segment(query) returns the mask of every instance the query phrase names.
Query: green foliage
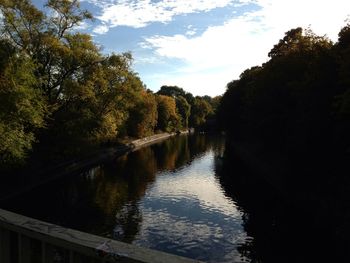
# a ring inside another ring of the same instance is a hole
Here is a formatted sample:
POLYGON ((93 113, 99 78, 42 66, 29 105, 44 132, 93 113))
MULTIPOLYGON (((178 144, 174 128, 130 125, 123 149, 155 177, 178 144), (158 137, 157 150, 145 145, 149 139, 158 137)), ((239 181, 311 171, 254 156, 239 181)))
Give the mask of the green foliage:
POLYGON ((328 39, 324 37, 320 37, 314 34, 310 29, 306 30, 305 34, 303 34, 303 29, 299 27, 289 31, 285 33, 285 37, 280 40, 278 44, 274 45, 273 49, 268 53, 269 57, 274 58, 282 56, 286 56, 292 53, 302 53, 302 55, 306 55, 307 52, 313 51, 318 48, 331 48, 331 43, 328 39))
POLYGON ((183 89, 176 86, 162 86, 158 92, 156 93, 159 95, 163 95, 173 97, 183 96, 183 98, 186 94, 186 93, 183 89))
POLYGON ((155 97, 152 93, 142 92, 138 98, 136 103, 134 107, 130 111, 130 116, 128 120, 128 135, 139 138, 151 135, 154 131, 157 123, 158 114, 157 107, 157 102, 155 97))
POLYGON ((168 132, 176 131, 176 130, 180 129, 181 122, 176 110, 176 103, 174 98, 162 95, 158 95, 157 98, 157 102, 158 120, 157 129, 162 130, 168 132))
POLYGON ((63 92, 62 84, 68 77, 74 77, 80 69, 89 66, 99 59, 98 49, 92 42, 90 36, 78 33, 74 33, 71 29, 76 26, 85 19, 91 18, 91 15, 86 11, 80 9, 78 1, 60 0, 50 0, 47 4, 49 17, 39 10, 27 0, 0 0, 0 10, 3 15, 3 21, 2 34, 4 38, 9 39, 16 48, 33 59, 37 66, 35 74, 39 80, 38 85, 46 94, 51 104, 55 104, 63 92))
POLYGON ((205 99, 198 97, 196 97, 192 106, 192 110, 191 114, 190 121, 191 126, 195 127, 199 127, 199 126, 204 124, 208 115, 212 114, 213 111, 211 106, 205 99))
POLYGON ((29 59, 24 56, 17 56, 12 52, 14 51, 8 43, 2 40, 0 52, 1 53, 0 82, 0 167, 9 167, 17 162, 22 162, 35 141, 35 133, 38 128, 44 127, 44 120, 47 109, 45 101, 40 91, 33 88, 36 84, 36 80, 33 73, 34 69, 34 65, 29 59))
POLYGON ((178 113, 181 120, 181 124, 182 128, 186 128, 189 126, 193 127, 197 127, 201 126, 207 122, 208 118, 215 118, 214 114, 219 104, 221 97, 219 96, 214 99, 209 96, 205 96, 201 97, 197 96, 196 98, 190 93, 185 92, 183 89, 176 86, 162 86, 160 90, 156 93, 160 95, 168 96, 176 100, 176 108, 178 113))
POLYGON ((216 113, 221 102, 222 96, 220 95, 221 96, 216 96, 211 99, 210 103, 214 113, 216 113))
MULTIPOLYGON (((188 126, 191 105, 195 103, 193 95, 176 86, 163 86, 157 95, 147 92, 144 85, 138 76, 132 69, 132 57, 130 53, 103 55, 90 35, 77 32, 74 28, 87 19, 92 19, 91 14, 80 8, 78 0, 49 0, 43 9, 38 9, 28 0, 0 0, 1 23, 0 50, 0 147, 1 167, 27 161, 26 157, 31 150, 36 159, 56 162, 86 153, 102 145, 116 141, 118 137, 127 136, 142 137, 152 134, 155 129, 166 131, 175 131, 188 126)), ((196 112, 207 113, 206 105, 202 112, 198 103, 196 112)), ((203 116, 199 116, 197 121, 203 123, 203 116)))
MULTIPOLYGON (((62 0, 49 0, 47 4, 48 12, 44 13, 38 9, 27 0, 18 0, 12 1, 0 0, 0 10, 3 14, 2 18, 1 39, 5 44, 1 52, 12 52, 14 58, 22 57, 21 67, 16 67, 17 72, 8 70, 2 76, 2 87, 8 87, 6 91, 2 88, 2 116, 10 116, 6 111, 15 111, 10 108, 11 103, 20 104, 16 100, 22 99, 28 101, 28 105, 32 107, 27 122, 34 124, 19 125, 16 119, 9 119, 2 127, 2 136, 15 130, 20 135, 6 136, 10 140, 13 136, 13 145, 17 145, 16 155, 18 160, 23 161, 26 152, 30 149, 36 137, 41 141, 36 147, 38 152, 44 153, 45 157, 57 159, 65 158, 82 153, 88 148, 95 147, 104 142, 116 140, 117 136, 126 135, 128 119, 136 104, 142 103, 136 99, 144 96, 144 87, 138 76, 131 69, 132 57, 129 53, 106 56, 102 55, 98 47, 94 44, 90 35, 80 33, 72 30, 85 19, 92 19, 91 15, 86 11, 81 9, 78 1, 62 0), (40 131, 40 136, 36 136, 37 129, 44 126, 44 119, 48 128, 40 131), (14 85, 17 89, 11 88, 11 95, 9 83, 14 83, 13 79, 17 81, 14 85), (15 100, 12 95, 16 90, 20 99, 15 100), (19 71, 24 77, 18 77, 19 71), (48 102, 48 108, 44 103, 48 102), (26 67, 27 71, 22 71, 26 67)), ((0 62, 3 68, 8 64, 4 59, 0 62)), ((145 128, 140 134, 149 132, 149 128, 145 128)), ((26 116, 23 112, 16 110, 22 116, 26 116)), ((10 143, 4 140, 3 145, 10 143)))
POLYGON ((186 93, 182 88, 175 86, 162 86, 158 92, 156 94, 161 95, 168 96, 175 99, 176 101, 176 105, 177 111, 181 120, 181 126, 182 128, 186 128, 188 127, 189 119, 191 112, 191 105, 194 101, 194 96, 190 93, 186 93))
POLYGON ((61 155, 66 156, 75 155, 83 151, 86 147, 89 148, 108 142, 112 142, 116 140, 118 136, 126 135, 129 118, 133 118, 132 114, 135 114, 136 104, 141 103, 138 99, 144 91, 143 84, 137 76, 131 69, 131 57, 129 53, 119 55, 113 54, 94 64, 89 67, 81 69, 77 78, 67 78, 63 83, 62 89, 63 93, 59 101, 60 106, 54 115, 55 121, 48 136, 53 138, 55 142, 59 142, 55 151, 55 156, 61 155))
POLYGON ((176 99, 176 107, 178 112, 181 117, 181 124, 182 128, 187 128, 191 111, 191 106, 183 96, 178 96, 176 99))

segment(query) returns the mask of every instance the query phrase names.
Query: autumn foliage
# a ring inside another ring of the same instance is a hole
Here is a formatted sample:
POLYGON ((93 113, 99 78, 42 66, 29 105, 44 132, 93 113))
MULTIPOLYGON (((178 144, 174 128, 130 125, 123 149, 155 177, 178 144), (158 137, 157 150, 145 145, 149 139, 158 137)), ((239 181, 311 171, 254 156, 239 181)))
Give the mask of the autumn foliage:
POLYGON ((0 167, 7 168, 24 162, 30 158, 48 160, 56 162, 83 154, 104 145, 110 145, 124 137, 142 137, 150 135, 156 131, 172 132, 187 128, 190 115, 190 100, 194 99, 191 93, 184 93, 184 97, 164 96, 169 94, 155 94, 148 90, 132 67, 132 57, 130 53, 104 55, 95 43, 90 35, 79 32, 77 28, 85 19, 92 19, 91 13, 81 9, 78 0, 49 0, 43 9, 38 9, 28 0, 0 0, 1 23, 0 54, 0 167))

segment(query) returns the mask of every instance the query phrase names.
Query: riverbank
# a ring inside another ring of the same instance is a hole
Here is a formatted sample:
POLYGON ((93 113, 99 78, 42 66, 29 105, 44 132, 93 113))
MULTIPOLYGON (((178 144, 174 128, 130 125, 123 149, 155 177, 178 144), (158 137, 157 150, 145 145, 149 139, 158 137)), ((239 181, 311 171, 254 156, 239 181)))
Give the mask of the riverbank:
POLYGON ((15 175, 4 183, 2 185, 0 191, 0 203, 19 195, 31 191, 36 188, 56 180, 61 177, 73 174, 73 175, 78 174, 83 170, 97 164, 102 163, 111 159, 119 157, 128 153, 161 141, 180 134, 189 134, 188 130, 175 133, 162 133, 149 136, 144 138, 133 140, 126 140, 123 144, 116 146, 101 149, 86 156, 81 159, 74 160, 60 164, 38 171, 34 173, 15 175))

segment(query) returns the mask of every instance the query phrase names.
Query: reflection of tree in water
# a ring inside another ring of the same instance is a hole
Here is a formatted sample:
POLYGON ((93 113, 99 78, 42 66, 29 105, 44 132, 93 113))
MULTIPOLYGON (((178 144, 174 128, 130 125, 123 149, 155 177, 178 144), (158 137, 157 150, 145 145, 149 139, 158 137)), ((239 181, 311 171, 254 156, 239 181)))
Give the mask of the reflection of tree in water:
POLYGON ((108 222, 105 222, 106 230, 110 229, 113 224, 113 229, 112 234, 113 238, 127 242, 132 242, 139 231, 142 220, 142 214, 139 209, 138 203, 141 200, 150 184, 154 183, 157 170, 173 170, 185 165, 191 161, 193 157, 206 151, 212 146, 211 140, 207 141, 204 136, 177 136, 161 143, 150 147, 144 148, 118 159, 114 162, 103 167, 103 175, 100 182, 96 182, 97 188, 96 195, 94 199, 97 206, 105 213, 105 217, 108 222))
POLYGON ((196 157, 212 149, 216 152, 220 152, 214 137, 198 135, 190 136, 177 136, 158 144, 138 150, 127 155, 93 168, 79 176, 69 176, 35 191, 8 204, 9 207, 16 208, 11 210, 39 219, 95 234, 111 237, 128 242, 132 242, 141 227, 142 219, 142 214, 139 208, 139 203, 148 189, 156 179, 157 171, 162 170, 173 170, 188 164, 196 157))
POLYGON ((271 263, 278 262, 332 262, 337 256, 336 251, 336 247, 325 233, 314 228, 313 223, 306 211, 289 203, 279 195, 264 181, 255 174, 249 172, 249 167, 245 166, 233 152, 226 148, 223 158, 216 156, 215 161, 216 176, 220 182, 224 190, 226 195, 234 200, 237 206, 243 213, 244 228, 250 238, 245 243, 240 245, 238 249, 241 254, 251 259, 251 262, 271 263))
POLYGON ((177 145, 178 153, 179 151, 176 161, 176 167, 180 167, 190 162, 191 158, 190 152, 188 144, 189 137, 187 136, 179 136, 178 142, 177 145))
POLYGON ((125 242, 132 243, 132 242, 139 231, 142 220, 142 214, 138 207, 138 203, 134 201, 126 204, 120 209, 116 211, 115 217, 116 221, 112 236, 115 239, 125 242))
POLYGON ((159 144, 157 144, 151 147, 154 151, 156 156, 158 169, 162 171, 166 170, 171 171, 184 164, 189 160, 188 137, 186 136, 176 136, 165 141, 159 144))
POLYGON ((190 137, 189 144, 190 151, 191 153, 191 157, 192 159, 196 156, 202 153, 206 152, 209 146, 209 143, 207 144, 205 135, 197 134, 197 135, 190 137))
POLYGON ((119 158, 113 163, 105 164, 102 176, 99 181, 95 182, 96 186, 96 190, 94 200, 95 204, 102 210, 105 215, 105 220, 104 224, 106 233, 116 239, 128 242, 132 242, 139 229, 139 225, 142 221, 142 215, 138 207, 138 202, 144 195, 148 185, 155 180, 156 170, 156 161, 152 149, 148 147, 132 153, 127 156, 119 158))
POLYGON ((159 144, 157 144, 151 147, 154 151, 157 160, 158 170, 162 171, 166 170, 171 171, 183 166, 191 162, 195 156, 196 156, 207 151, 209 146, 206 142, 205 135, 192 135, 190 136, 177 136, 169 139, 159 144))

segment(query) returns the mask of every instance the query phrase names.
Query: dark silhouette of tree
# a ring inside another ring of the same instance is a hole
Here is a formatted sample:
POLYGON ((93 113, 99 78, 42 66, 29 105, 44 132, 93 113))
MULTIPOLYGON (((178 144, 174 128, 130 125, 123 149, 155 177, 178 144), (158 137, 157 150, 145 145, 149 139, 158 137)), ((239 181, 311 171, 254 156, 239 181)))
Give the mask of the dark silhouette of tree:
POLYGON ((348 24, 340 31, 338 42, 334 44, 325 37, 317 36, 309 31, 304 32, 301 28, 290 30, 269 53, 271 60, 258 67, 254 67, 243 72, 238 80, 230 82, 219 106, 218 115, 221 125, 227 132, 234 148, 235 143, 242 145, 253 155, 268 167, 280 168, 279 173, 270 173, 259 171, 277 188, 284 184, 284 194, 289 196, 310 212, 318 213, 322 211, 334 217, 334 223, 340 232, 348 232, 350 228, 347 222, 349 217, 348 203, 350 199, 348 191, 350 184, 348 174, 350 158, 350 114, 350 83, 349 79, 350 61, 350 45, 349 36, 350 28, 348 24))
POLYGON ((162 95, 173 97, 183 96, 183 98, 186 94, 186 93, 182 88, 175 86, 167 86, 165 85, 160 88, 160 89, 157 93, 157 94, 162 95))

